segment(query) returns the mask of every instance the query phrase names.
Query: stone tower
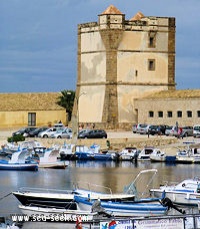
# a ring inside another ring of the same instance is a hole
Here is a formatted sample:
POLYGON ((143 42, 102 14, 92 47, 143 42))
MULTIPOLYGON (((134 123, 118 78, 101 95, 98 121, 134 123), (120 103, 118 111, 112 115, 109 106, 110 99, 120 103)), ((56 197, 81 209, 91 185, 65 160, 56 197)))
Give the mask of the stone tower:
POLYGON ((165 17, 144 16, 140 11, 134 17, 129 20, 125 20, 125 15, 118 10, 115 6, 111 5, 102 13, 98 17, 98 22, 92 22, 78 25, 78 70, 76 94, 76 99, 73 112, 77 115, 79 123, 85 124, 95 124, 96 127, 110 129, 124 128, 129 128, 132 124, 137 122, 137 111, 134 107, 134 99, 148 95, 148 93, 165 90, 175 90, 175 18, 165 17))

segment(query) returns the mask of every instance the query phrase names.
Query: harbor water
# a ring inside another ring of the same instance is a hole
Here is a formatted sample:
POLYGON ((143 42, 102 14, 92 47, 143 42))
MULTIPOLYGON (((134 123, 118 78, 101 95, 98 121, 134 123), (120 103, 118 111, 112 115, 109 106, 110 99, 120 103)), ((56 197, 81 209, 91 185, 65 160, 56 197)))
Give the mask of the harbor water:
MULTIPOLYGON (((24 187, 51 189, 60 189, 65 190, 73 188, 73 185, 79 183, 88 183, 97 184, 103 186, 110 187, 113 192, 123 192, 124 187, 132 181, 141 170, 152 169, 157 169, 158 171, 153 183, 153 187, 158 187, 166 181, 173 182, 179 182, 187 178, 200 177, 200 164, 177 164, 175 165, 171 164, 167 165, 164 163, 152 163, 148 161, 134 163, 130 162, 123 162, 117 163, 112 161, 102 162, 89 161, 85 162, 74 161, 70 161, 69 166, 65 169, 40 169, 36 172, 22 171, 0 171, 0 216, 8 216, 11 214, 19 214, 21 213, 18 207, 19 203, 17 199, 12 194, 12 192, 24 187)), ((59 228, 58 224, 57 224, 50 228, 59 228)), ((191 211, 196 211, 196 209, 191 209, 191 211)))

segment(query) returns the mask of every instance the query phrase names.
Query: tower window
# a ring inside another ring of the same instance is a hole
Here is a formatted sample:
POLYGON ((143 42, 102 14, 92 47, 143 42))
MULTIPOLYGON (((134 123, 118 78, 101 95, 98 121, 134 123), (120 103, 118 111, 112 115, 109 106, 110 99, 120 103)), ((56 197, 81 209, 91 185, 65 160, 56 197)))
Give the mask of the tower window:
POLYGON ((187 117, 190 118, 192 117, 192 111, 187 111, 187 117))
POLYGON ((158 117, 161 118, 163 117, 163 111, 159 111, 158 113, 158 117))
POLYGON ((154 112, 153 111, 149 111, 149 117, 154 117, 154 112))
POLYGON ((199 119, 200 115, 200 110, 198 110, 197 112, 197 116, 199 119))
POLYGON ((177 111, 177 116, 178 118, 182 118, 182 111, 177 111))
POLYGON ((167 113, 167 117, 172 118, 172 111, 168 111, 167 113))
POLYGON ((155 48, 156 46, 156 32, 151 31, 150 33, 149 31, 149 40, 148 47, 151 48, 155 48))
POLYGON ((155 69, 155 59, 149 59, 148 62, 148 70, 150 71, 154 71, 155 69))

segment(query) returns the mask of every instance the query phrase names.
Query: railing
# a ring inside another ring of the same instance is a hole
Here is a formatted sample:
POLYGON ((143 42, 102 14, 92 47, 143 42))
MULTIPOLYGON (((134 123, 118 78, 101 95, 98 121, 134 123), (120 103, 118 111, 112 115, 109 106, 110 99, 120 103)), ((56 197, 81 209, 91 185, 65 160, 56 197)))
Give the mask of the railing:
POLYGON ((94 221, 89 223, 86 223, 83 228, 86 229, 92 229, 107 228, 106 225, 116 225, 116 228, 125 229, 132 229, 137 228, 141 229, 158 228, 166 228, 166 229, 170 228, 191 229, 196 229, 200 228, 200 214, 193 214, 189 215, 180 215, 172 216, 174 215, 168 216, 156 217, 152 216, 152 217, 131 218, 119 219, 110 219, 98 221, 94 221))
POLYGON ((74 185, 74 189, 80 189, 89 191, 93 192, 97 192, 101 193, 99 192, 106 194, 111 194, 112 196, 112 192, 111 188, 104 186, 90 183, 86 182, 79 181, 75 184, 74 185))

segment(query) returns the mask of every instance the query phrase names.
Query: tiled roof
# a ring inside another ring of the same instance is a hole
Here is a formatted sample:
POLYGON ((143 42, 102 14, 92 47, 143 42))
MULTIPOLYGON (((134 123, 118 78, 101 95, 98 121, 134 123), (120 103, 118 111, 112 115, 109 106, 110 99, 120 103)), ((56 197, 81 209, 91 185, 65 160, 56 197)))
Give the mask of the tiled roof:
POLYGON ((106 14, 115 14, 120 15, 118 14, 122 15, 121 11, 114 6, 115 5, 111 5, 102 13, 101 14, 101 15, 106 14))
POLYGON ((0 93, 0 111, 16 111, 43 110, 63 110, 64 108, 56 104, 61 93, 8 93, 0 93))
POLYGON ((200 90, 196 89, 192 90, 169 90, 163 91, 152 93, 147 96, 146 96, 141 99, 152 99, 161 98, 159 99, 170 98, 180 99, 189 98, 199 98, 200 100, 200 90))
POLYGON ((140 12, 137 13, 137 14, 133 16, 130 20, 131 21, 141 20, 141 18, 146 17, 140 12))

